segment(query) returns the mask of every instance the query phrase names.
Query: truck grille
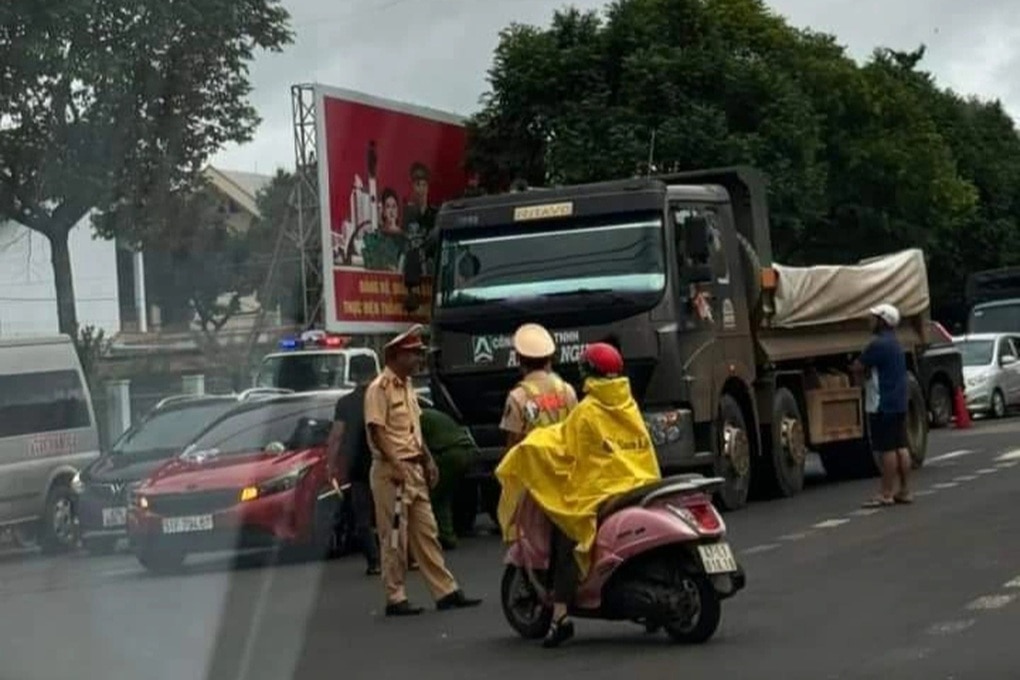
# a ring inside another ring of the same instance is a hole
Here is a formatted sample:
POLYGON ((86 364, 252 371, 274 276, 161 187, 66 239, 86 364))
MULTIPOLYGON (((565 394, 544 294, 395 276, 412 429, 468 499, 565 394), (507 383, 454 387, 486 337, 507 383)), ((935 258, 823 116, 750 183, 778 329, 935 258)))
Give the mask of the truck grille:
POLYGON ((164 516, 177 516, 203 514, 209 514, 235 506, 240 502, 240 491, 233 489, 200 492, 153 495, 148 497, 149 509, 153 513, 164 516))

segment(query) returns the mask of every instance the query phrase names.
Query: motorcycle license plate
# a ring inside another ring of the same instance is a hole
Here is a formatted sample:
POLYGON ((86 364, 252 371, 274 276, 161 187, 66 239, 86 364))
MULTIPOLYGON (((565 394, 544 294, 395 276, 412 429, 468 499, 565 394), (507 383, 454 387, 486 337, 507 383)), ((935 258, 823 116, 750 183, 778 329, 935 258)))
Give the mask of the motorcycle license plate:
POLYGON ((712 544, 697 546, 706 574, 716 574, 736 572, 738 568, 735 558, 730 547, 727 543, 716 543, 712 544))

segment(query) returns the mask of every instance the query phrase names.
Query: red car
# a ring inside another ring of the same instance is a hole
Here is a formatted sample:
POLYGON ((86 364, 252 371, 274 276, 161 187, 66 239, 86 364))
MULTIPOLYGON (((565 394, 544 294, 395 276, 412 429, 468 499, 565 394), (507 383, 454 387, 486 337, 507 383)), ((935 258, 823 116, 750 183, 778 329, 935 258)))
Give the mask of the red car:
POLYGON ((155 572, 176 571, 189 553, 265 547, 301 547, 320 557, 335 551, 341 513, 338 495, 332 492, 326 473, 325 448, 336 402, 344 390, 279 396, 238 406, 206 427, 181 454, 163 465, 132 493, 128 516, 128 536, 135 554, 143 566, 155 572))

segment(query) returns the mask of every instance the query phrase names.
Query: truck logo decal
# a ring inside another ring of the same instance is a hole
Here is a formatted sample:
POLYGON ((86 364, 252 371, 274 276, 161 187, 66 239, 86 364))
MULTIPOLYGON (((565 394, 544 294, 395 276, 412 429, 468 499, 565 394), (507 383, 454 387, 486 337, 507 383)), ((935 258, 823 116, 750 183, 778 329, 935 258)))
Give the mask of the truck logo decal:
POLYGON ((494 353, 491 340, 488 336, 476 336, 473 341, 473 359, 474 363, 491 363, 494 358, 494 353))

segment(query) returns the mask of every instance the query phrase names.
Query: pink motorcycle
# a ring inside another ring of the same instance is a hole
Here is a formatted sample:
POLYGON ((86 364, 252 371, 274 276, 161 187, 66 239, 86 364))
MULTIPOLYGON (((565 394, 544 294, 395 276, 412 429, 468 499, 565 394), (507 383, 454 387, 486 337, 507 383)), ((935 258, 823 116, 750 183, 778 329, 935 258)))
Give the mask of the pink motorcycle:
MULTIPOLYGON (((643 625, 650 634, 664 629, 675 642, 702 643, 713 637, 721 619, 721 601, 734 595, 745 586, 745 576, 725 539, 725 523, 710 499, 725 480, 690 474, 666 478, 608 500, 600 510, 598 530, 589 572, 579 586, 571 614, 577 618, 630 621, 643 625)), ((552 615, 550 560, 550 521, 529 496, 517 508, 517 537, 508 550, 501 590, 502 609, 511 627, 525 639, 540 639, 546 634, 552 615)))

